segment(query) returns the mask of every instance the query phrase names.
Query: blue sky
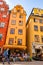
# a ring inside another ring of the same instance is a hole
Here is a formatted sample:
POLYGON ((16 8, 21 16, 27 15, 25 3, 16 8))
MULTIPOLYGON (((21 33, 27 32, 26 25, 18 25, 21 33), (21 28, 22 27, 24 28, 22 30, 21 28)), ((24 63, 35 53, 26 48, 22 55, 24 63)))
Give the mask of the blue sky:
POLYGON ((19 4, 23 6, 27 14, 27 18, 28 18, 31 12, 34 7, 36 8, 40 8, 43 9, 43 0, 5 0, 9 6, 10 8, 10 10, 15 6, 19 4))

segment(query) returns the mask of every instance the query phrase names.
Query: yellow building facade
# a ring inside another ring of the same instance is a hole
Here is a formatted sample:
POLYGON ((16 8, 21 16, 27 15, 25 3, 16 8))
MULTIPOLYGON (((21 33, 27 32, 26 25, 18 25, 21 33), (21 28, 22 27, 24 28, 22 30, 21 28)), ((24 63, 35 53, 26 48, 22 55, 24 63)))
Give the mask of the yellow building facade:
POLYGON ((31 55, 35 53, 35 49, 38 48, 42 49, 43 51, 43 10, 42 9, 34 8, 33 9, 27 21, 26 27, 27 35, 27 49, 29 53, 30 51, 30 56, 33 56, 31 55))
POLYGON ((6 40, 6 42, 4 46, 4 48, 9 48, 13 49, 11 48, 17 49, 26 50, 26 13, 22 6, 21 5, 17 5, 11 10, 9 23, 8 30, 6 40))

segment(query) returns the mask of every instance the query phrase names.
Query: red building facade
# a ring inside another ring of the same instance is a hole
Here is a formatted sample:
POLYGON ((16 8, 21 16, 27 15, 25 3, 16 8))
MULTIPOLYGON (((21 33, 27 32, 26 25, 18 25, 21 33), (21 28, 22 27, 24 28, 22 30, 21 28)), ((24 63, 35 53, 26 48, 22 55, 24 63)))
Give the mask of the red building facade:
POLYGON ((1 0, 0 1, 0 51, 5 43, 7 32, 8 25, 9 21, 9 8, 5 1, 1 0))

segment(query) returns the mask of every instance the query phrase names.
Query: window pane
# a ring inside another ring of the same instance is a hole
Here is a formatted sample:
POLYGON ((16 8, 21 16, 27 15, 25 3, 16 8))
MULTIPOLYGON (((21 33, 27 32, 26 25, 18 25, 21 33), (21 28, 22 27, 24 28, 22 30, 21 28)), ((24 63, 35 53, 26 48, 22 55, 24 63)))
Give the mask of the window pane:
POLYGON ((38 31, 38 26, 36 25, 34 25, 34 30, 37 31, 38 31))
POLYGON ((0 22, 0 27, 2 27, 2 29, 5 25, 5 23, 4 22, 0 22))
POLYGON ((40 23, 43 23, 43 20, 41 19, 40 18, 40 23))
POLYGON ((17 24, 16 23, 16 20, 12 20, 11 23, 13 25, 17 24))
POLYGON ((19 25, 23 25, 23 21, 19 21, 19 25))
POLYGON ((35 42, 39 42, 39 35, 35 35, 34 38, 35 42))
POLYGON ((0 36, 0 40, 1 40, 3 35, 1 33, 0 36))
POLYGON ((17 12, 20 12, 20 10, 17 10, 17 12))
POLYGON ((9 43, 10 45, 14 43, 14 38, 9 38, 9 43))
POLYGON ((4 8, 1 8, 1 11, 4 11, 4 8))
POLYGON ((22 39, 18 39, 18 45, 22 45, 22 39))
POLYGON ((11 28, 10 30, 10 34, 14 34, 15 33, 15 29, 11 28))
POLYGON ((18 32, 18 34, 22 34, 23 30, 22 32, 22 29, 19 29, 18 32))
POLYGON ((40 26, 40 31, 43 32, 43 26, 40 26))
POLYGON ((39 22, 37 21, 39 20, 34 18, 34 22, 39 22))
POLYGON ((23 16, 21 15, 18 17, 23 18, 23 16))
POLYGON ((14 17, 16 17, 16 14, 11 15, 14 17))

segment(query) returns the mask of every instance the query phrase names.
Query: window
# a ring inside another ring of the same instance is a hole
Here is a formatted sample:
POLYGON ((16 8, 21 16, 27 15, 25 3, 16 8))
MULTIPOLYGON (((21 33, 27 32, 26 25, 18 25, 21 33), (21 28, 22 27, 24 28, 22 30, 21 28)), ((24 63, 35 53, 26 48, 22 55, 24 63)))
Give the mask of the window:
POLYGON ((16 14, 11 15, 14 17, 16 17, 16 14))
POLYGON ((20 12, 20 10, 17 10, 17 12, 20 12))
POLYGON ((35 42, 39 42, 39 35, 35 35, 34 38, 35 42))
POLYGON ((35 15, 39 15, 37 12, 35 15))
POLYGON ((17 24, 16 23, 16 20, 12 20, 11 23, 13 25, 17 24))
POLYGON ((4 11, 4 8, 1 8, 1 11, 4 11))
POLYGON ((10 29, 10 34, 14 34, 15 33, 15 29, 13 28, 10 29))
POLYGON ((39 22, 37 21, 39 20, 34 18, 34 22, 39 22))
POLYGON ((4 2, 0 2, 0 5, 4 4, 2 3, 4 2))
POLYGON ((0 40, 1 40, 3 35, 1 33, 0 36, 0 40))
POLYGON ((19 25, 23 25, 23 21, 19 21, 19 25))
POLYGON ((41 39, 43 43, 43 35, 41 38, 41 39))
POLYGON ((18 34, 22 34, 23 30, 22 32, 22 29, 19 29, 18 32, 18 34))
POLYGON ((0 26, 2 29, 5 25, 5 23, 4 22, 0 22, 0 26))
POLYGON ((40 31, 43 32, 43 26, 40 26, 40 31))
POLYGON ((23 18, 23 16, 21 15, 18 17, 23 18))
POLYGON ((43 14, 41 14, 42 15, 43 17, 43 14))
POLYGON ((18 39, 18 45, 22 45, 22 39, 18 39))
POLYGON ((4 15, 1 17, 5 18, 8 16, 4 15))
POLYGON ((14 38, 9 38, 9 43, 11 46, 14 42, 14 38))
POLYGON ((41 19, 40 18, 40 23, 43 23, 43 20, 41 19))
POLYGON ((38 26, 36 25, 34 25, 34 30, 37 31, 38 31, 38 26))

